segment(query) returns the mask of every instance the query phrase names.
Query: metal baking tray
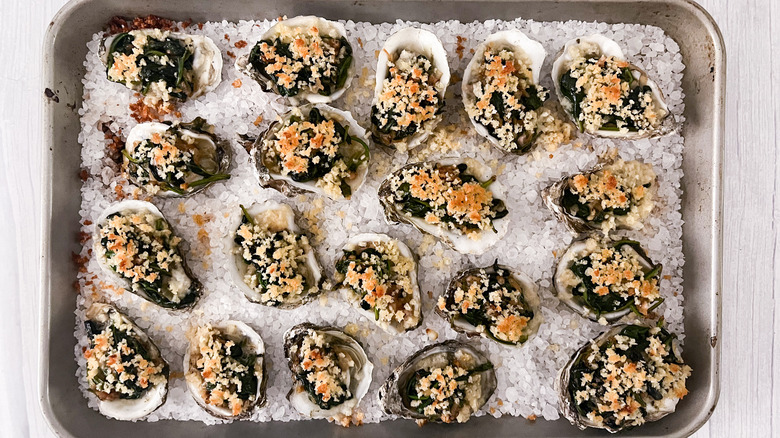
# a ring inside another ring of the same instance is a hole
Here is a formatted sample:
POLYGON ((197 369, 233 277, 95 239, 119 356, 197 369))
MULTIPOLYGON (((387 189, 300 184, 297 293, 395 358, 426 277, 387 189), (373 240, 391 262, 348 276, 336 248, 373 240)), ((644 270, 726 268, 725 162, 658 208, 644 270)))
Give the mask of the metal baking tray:
POLYGON ((77 273, 70 254, 78 252, 80 167, 79 123, 86 42, 114 15, 133 16, 153 14, 179 20, 207 21, 272 18, 282 15, 314 14, 331 19, 383 22, 399 19, 429 22, 450 19, 463 21, 524 18, 540 21, 571 20, 635 23, 659 26, 679 44, 685 65, 682 85, 685 92, 682 213, 684 223, 685 358, 695 371, 689 380, 690 393, 678 406, 676 414, 621 434, 625 436, 689 436, 706 422, 716 405, 719 393, 722 242, 722 170, 725 81, 725 56, 723 39, 713 19, 700 7, 690 0, 371 0, 310 0, 281 2, 273 0, 163 0, 73 0, 62 8, 49 25, 43 49, 44 67, 44 163, 42 199, 40 349, 40 405, 52 429, 61 436, 93 436, 136 437, 140 436, 195 437, 239 435, 284 436, 388 437, 401 436, 449 437, 537 435, 542 436, 578 436, 607 435, 602 431, 579 431, 565 420, 532 422, 519 417, 479 417, 459 426, 430 424, 420 429, 412 420, 396 420, 345 429, 322 420, 258 423, 241 421, 208 427, 194 421, 124 422, 108 419, 89 408, 78 387, 73 338, 75 298, 72 287, 77 273))

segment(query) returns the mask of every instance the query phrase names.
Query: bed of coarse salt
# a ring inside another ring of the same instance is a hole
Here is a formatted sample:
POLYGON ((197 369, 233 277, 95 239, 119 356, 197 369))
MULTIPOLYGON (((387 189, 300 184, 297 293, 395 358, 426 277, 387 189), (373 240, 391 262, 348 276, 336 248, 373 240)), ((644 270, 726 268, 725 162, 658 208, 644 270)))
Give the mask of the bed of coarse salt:
POLYGON ((186 330, 195 323, 233 319, 245 321, 259 332, 266 342, 268 371, 267 404, 253 413, 251 421, 290 421, 303 419, 284 398, 291 385, 291 375, 283 355, 282 336, 289 327, 307 321, 344 327, 362 343, 375 366, 371 389, 360 405, 366 423, 391 418, 382 412, 377 400, 377 390, 394 367, 423 346, 433 343, 428 333, 438 333, 438 341, 460 337, 432 310, 436 299, 454 273, 471 265, 487 266, 495 260, 525 272, 539 284, 544 322, 536 337, 518 349, 476 337, 469 341, 486 353, 497 368, 498 388, 478 415, 536 416, 550 420, 559 418, 553 379, 574 351, 605 328, 575 314, 553 295, 551 280, 555 258, 574 238, 543 205, 540 190, 561 177, 593 166, 601 154, 615 147, 623 159, 639 159, 652 164, 658 176, 658 203, 642 231, 629 234, 643 242, 651 258, 664 264, 661 292, 666 300, 659 309, 671 330, 683 338, 681 176, 683 138, 678 132, 655 140, 619 141, 581 136, 553 151, 537 150, 525 156, 504 155, 477 136, 464 111, 460 97, 460 80, 474 48, 492 32, 516 27, 544 45, 548 53, 542 72, 542 84, 551 90, 550 66, 566 40, 598 32, 619 42, 629 60, 647 71, 658 83, 677 122, 683 123, 682 60, 678 45, 658 27, 640 25, 570 22, 539 22, 519 19, 510 21, 415 23, 403 22, 376 24, 349 21, 344 23, 355 53, 356 77, 346 95, 331 105, 350 111, 362 125, 368 127, 377 53, 386 38, 404 26, 419 26, 437 33, 448 53, 453 80, 446 97, 445 119, 439 130, 455 149, 444 154, 476 158, 491 166, 508 189, 506 204, 514 217, 508 236, 482 256, 463 256, 406 225, 386 224, 377 196, 377 188, 388 172, 409 161, 442 156, 431 147, 392 156, 374 147, 368 181, 349 201, 336 202, 310 194, 290 199, 258 185, 238 134, 260 134, 287 106, 283 98, 263 92, 259 85, 233 68, 234 57, 247 53, 274 21, 208 22, 185 31, 208 36, 220 47, 225 63, 220 86, 213 92, 179 106, 183 121, 203 116, 233 147, 232 177, 186 199, 153 199, 184 241, 184 253, 195 276, 204 284, 204 294, 192 311, 167 311, 125 291, 102 272, 91 252, 94 223, 102 210, 133 189, 106 156, 106 141, 101 124, 125 135, 136 123, 127 107, 138 98, 122 85, 109 82, 99 58, 100 32, 88 44, 81 123, 82 167, 88 174, 81 191, 84 270, 80 273, 75 332, 79 382, 90 407, 97 408, 97 398, 88 391, 82 347, 86 346, 83 311, 95 300, 114 303, 151 336, 171 366, 172 376, 167 402, 144 420, 196 420, 211 424, 223 421, 206 414, 193 400, 182 377, 182 358, 187 345, 186 330), (403 240, 419 255, 419 280, 423 295, 424 324, 400 336, 389 336, 331 291, 320 299, 294 310, 282 310, 249 303, 231 281, 227 241, 233 233, 230 222, 240 213, 239 206, 269 199, 290 203, 300 216, 300 222, 314 232, 318 257, 329 275, 347 237, 362 232, 382 232, 403 240))

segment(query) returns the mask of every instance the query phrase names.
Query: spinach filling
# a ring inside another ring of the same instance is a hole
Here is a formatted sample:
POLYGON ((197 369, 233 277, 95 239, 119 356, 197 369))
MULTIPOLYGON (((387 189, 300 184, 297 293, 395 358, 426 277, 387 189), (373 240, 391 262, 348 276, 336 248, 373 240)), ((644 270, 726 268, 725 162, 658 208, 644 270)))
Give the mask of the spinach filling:
POLYGON ((323 96, 329 96, 344 87, 349 75, 349 69, 353 61, 353 51, 351 45, 344 37, 336 38, 320 35, 324 49, 334 54, 336 64, 327 63, 322 66, 312 65, 311 59, 300 58, 289 48, 296 41, 285 42, 279 37, 258 42, 251 50, 249 56, 249 63, 257 73, 266 78, 272 80, 274 90, 280 95, 286 97, 293 97, 304 91, 312 90, 323 96), (269 74, 266 69, 276 63, 275 59, 263 51, 262 44, 266 44, 273 49, 273 53, 283 58, 287 65, 291 66, 297 62, 301 62, 304 66, 295 72, 295 78, 289 86, 282 85, 279 80, 279 76, 286 73, 279 71, 269 74), (317 78, 312 76, 312 70, 320 70, 317 78))
MULTIPOLYGON (((598 346, 593 345, 581 353, 577 357, 569 372, 568 395, 571 403, 582 418, 587 418, 588 413, 595 412, 601 416, 605 425, 613 429, 626 428, 624 424, 618 420, 614 412, 604 412, 600 409, 598 400, 589 399, 577 404, 575 394, 580 391, 585 391, 595 388, 600 398, 607 391, 608 383, 601 374, 601 369, 606 365, 602 359, 593 363, 587 359, 596 348, 604 356, 607 349, 615 345, 614 337, 598 346), (583 379, 586 374, 592 377, 583 379)), ((647 349, 650 345, 650 338, 654 336, 666 347, 666 353, 662 359, 664 363, 669 364, 683 365, 681 359, 677 357, 673 350, 672 344, 677 335, 669 333, 663 326, 663 319, 658 324, 660 331, 655 334, 651 333, 652 328, 638 325, 629 325, 623 328, 617 335, 628 337, 633 340, 626 350, 620 349, 620 354, 626 356, 626 362, 643 363, 653 371, 653 361, 648 359, 647 349)), ((629 396, 640 404, 640 408, 643 419, 647 414, 647 400, 646 396, 656 401, 661 400, 665 395, 652 384, 647 383, 641 388, 628 390, 623 396, 629 396)))
MULTIPOLYGON (((413 375, 409 378, 405 391, 405 398, 412 401, 419 401, 412 406, 419 414, 426 415, 425 411, 427 407, 438 401, 440 406, 445 402, 447 402, 449 413, 455 416, 462 406, 466 405, 466 386, 470 377, 477 374, 484 372, 493 368, 492 362, 486 362, 477 366, 454 378, 453 380, 458 382, 457 386, 445 400, 437 400, 430 396, 424 394, 420 394, 417 389, 421 380, 427 378, 433 374, 430 369, 425 368, 416 370, 413 375)), ((429 384, 431 388, 438 388, 443 384, 437 380, 435 380, 429 384)), ((430 418, 439 419, 441 414, 429 416, 430 418)), ((459 367, 452 365, 454 369, 459 367)))
MULTIPOLYGON (((146 95, 153 83, 162 83, 164 88, 173 88, 169 95, 185 102, 189 93, 190 95, 195 87, 191 73, 193 66, 193 53, 189 46, 178 38, 170 37, 160 40, 148 36, 147 41, 134 61, 139 68, 140 83, 136 84, 124 84, 138 86, 141 93, 146 95), (167 58, 167 62, 162 62, 163 58, 167 58)), ((113 40, 110 46, 107 61, 107 73, 113 67, 116 54, 131 56, 136 49, 133 43, 136 37, 131 33, 125 32, 117 35, 113 40)))
MULTIPOLYGON (((246 339, 236 342, 230 348, 229 354, 224 344, 230 339, 217 335, 214 337, 219 339, 221 347, 219 353, 222 363, 219 380, 226 380, 230 382, 237 380, 241 384, 230 384, 230 391, 235 392, 240 400, 246 401, 252 399, 256 396, 258 385, 258 379, 255 370, 255 364, 257 360, 257 354, 251 352, 251 347, 246 339), (232 361, 246 367, 246 369, 236 370, 235 367, 228 366, 232 361)), ((205 382, 205 387, 206 391, 210 392, 218 388, 218 384, 210 382, 205 382)), ((198 368, 199 371, 203 371, 203 368, 198 368)))
MULTIPOLYGON (((598 202, 580 202, 580 194, 573 191, 568 184, 564 189, 560 199, 560 203, 566 213, 581 220, 593 223, 602 223, 609 216, 626 216, 631 210, 632 203, 635 202, 631 192, 625 191, 628 207, 624 208, 604 207, 598 202)), ((651 182, 643 185, 646 188, 651 187, 651 182)))

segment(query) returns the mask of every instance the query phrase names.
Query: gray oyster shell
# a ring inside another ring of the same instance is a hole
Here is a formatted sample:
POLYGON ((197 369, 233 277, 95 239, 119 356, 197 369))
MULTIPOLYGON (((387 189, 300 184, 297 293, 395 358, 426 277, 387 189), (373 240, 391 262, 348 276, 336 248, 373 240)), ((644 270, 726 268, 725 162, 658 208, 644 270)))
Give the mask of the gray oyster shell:
POLYGON ((372 380, 373 364, 368 358, 363 348, 359 342, 336 327, 328 326, 321 326, 310 323, 302 323, 291 328, 284 334, 284 352, 292 375, 293 385, 287 395, 288 400, 300 413, 313 419, 328 418, 342 419, 350 417, 368 391, 372 380), (301 371, 295 352, 302 344, 304 340, 313 331, 325 336, 332 347, 349 356, 354 361, 355 366, 350 368, 349 381, 348 385, 353 397, 336 406, 326 410, 321 408, 315 403, 311 401, 308 394, 297 377, 301 371))
POLYGON ((232 415, 232 412, 228 409, 207 404, 199 395, 200 384, 202 383, 194 362, 191 358, 193 354, 197 354, 197 339, 191 339, 184 356, 183 363, 186 385, 197 404, 214 417, 228 420, 249 417, 257 407, 262 407, 266 402, 266 391, 267 379, 264 342, 258 333, 246 324, 239 321, 228 320, 221 323, 212 325, 213 329, 221 332, 225 337, 232 339, 245 338, 253 348, 259 362, 259 369, 256 361, 255 366, 255 374, 258 379, 258 384, 254 402, 244 411, 238 415, 232 415), (191 373, 195 375, 193 380, 191 373))
MULTIPOLYGON (((574 311, 584 317, 597 322, 602 316, 609 323, 613 323, 632 312, 630 308, 607 313, 598 314, 591 309, 586 307, 580 299, 574 296, 571 292, 571 288, 567 287, 562 280, 562 275, 577 258, 577 253, 586 249, 589 240, 594 238, 587 238, 574 241, 560 257, 556 263, 556 267, 553 277, 553 288, 558 298, 574 311)), ((654 262, 648 257, 646 252, 638 242, 634 244, 626 243, 620 246, 628 246, 638 257, 645 271, 648 272, 657 267, 662 270, 662 265, 654 262)), ((613 245, 620 241, 615 241, 607 240, 606 244, 613 245)))
MULTIPOLYGON (((568 388, 570 380, 570 372, 578 357, 583 354, 594 344, 600 346, 613 337, 629 325, 624 324, 613 327, 589 341, 583 344, 572 356, 566 364, 560 371, 555 381, 555 391, 558 395, 559 399, 559 410, 563 417, 567 419, 571 424, 582 430, 590 428, 604 429, 611 433, 616 433, 629 427, 615 428, 598 425, 578 413, 569 393, 568 388)), ((679 399, 675 398, 673 399, 666 399, 663 407, 653 412, 648 412, 645 418, 646 422, 656 421, 675 411, 676 405, 679 399)), ((679 344, 676 340, 672 344, 672 350, 674 354, 678 359, 681 357, 679 353, 679 344)))
POLYGON ((517 343, 502 341, 484 332, 479 331, 476 326, 465 320, 460 313, 455 314, 441 309, 437 304, 435 308, 436 313, 449 322, 451 327, 457 332, 465 334, 470 337, 481 336, 506 345, 521 346, 535 335, 543 321, 541 310, 541 303, 538 293, 538 287, 528 276, 517 270, 497 263, 483 268, 470 268, 459 272, 450 282, 443 295, 444 299, 448 301, 455 293, 460 283, 469 276, 484 271, 489 274, 495 273, 498 269, 506 271, 518 284, 524 299, 534 314, 525 331, 527 338, 517 343))
POLYGON ((153 359, 157 359, 164 364, 163 373, 165 377, 165 383, 156 385, 146 391, 142 397, 135 399, 100 400, 98 404, 99 411, 104 415, 120 420, 136 420, 144 417, 155 411, 166 402, 169 383, 169 365, 162 356, 158 348, 147 334, 128 317, 112 305, 101 303, 94 303, 86 310, 86 320, 95 321, 102 324, 108 322, 112 314, 116 314, 125 322, 133 327, 138 339, 153 359))
POLYGON ((193 275, 188 267, 185 256, 179 252, 181 257, 181 265, 173 271, 173 277, 179 281, 186 276, 190 283, 188 292, 184 295, 183 299, 194 294, 194 299, 188 303, 182 304, 163 305, 157 302, 144 292, 142 288, 134 289, 130 280, 124 278, 108 266, 105 256, 105 251, 100 242, 100 226, 106 223, 107 217, 114 213, 139 212, 146 212, 165 220, 173 235, 177 235, 170 224, 159 209, 153 204, 149 202, 136 200, 125 200, 109 206, 102 212, 96 223, 93 239, 93 250, 102 269, 114 280, 124 285, 128 291, 144 299, 167 309, 179 310, 192 308, 197 302, 202 292, 203 286, 193 275))
MULTIPOLYGON (((415 353, 395 369, 387 379, 380 389, 378 395, 379 402, 386 413, 400 416, 404 418, 426 421, 438 421, 417 412, 410 405, 410 401, 404 393, 410 379, 414 374, 416 370, 429 366, 445 366, 455 360, 457 355, 467 355, 474 363, 470 368, 491 362, 482 353, 470 345, 454 340, 450 340, 428 346, 415 353)), ((497 386, 496 372, 492 367, 474 376, 480 378, 471 384, 478 385, 473 405, 478 406, 470 414, 482 407, 492 395, 497 386)))
MULTIPOLYGON (((227 173, 230 167, 231 159, 231 148, 227 142, 213 134, 205 120, 197 118, 189 123, 174 122, 175 124, 155 122, 142 123, 135 126, 128 134, 124 149, 131 154, 136 143, 150 138, 152 134, 165 132, 171 127, 178 128, 182 133, 191 137, 201 144, 199 150, 204 151, 213 147, 213 151, 209 150, 206 152, 214 154, 211 158, 217 168, 216 173, 227 173)), ((213 185, 216 181, 186 189, 184 194, 179 194, 166 190, 160 190, 154 195, 161 198, 174 197, 188 197, 213 185)), ((146 186, 136 179, 134 169, 138 166, 130 161, 124 155, 122 165, 129 180, 139 187, 146 186)), ((151 182, 147 184, 155 184, 151 182)))

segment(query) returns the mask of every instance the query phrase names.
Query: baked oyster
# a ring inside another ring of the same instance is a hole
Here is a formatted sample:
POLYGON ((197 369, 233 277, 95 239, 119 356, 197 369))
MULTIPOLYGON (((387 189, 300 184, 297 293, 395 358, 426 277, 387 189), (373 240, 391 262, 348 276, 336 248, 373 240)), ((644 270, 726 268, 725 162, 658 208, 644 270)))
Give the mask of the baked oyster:
POLYGON ((673 412, 678 402, 687 394, 686 381, 692 369, 682 361, 676 337, 663 328, 638 325, 621 325, 612 328, 581 347, 561 371, 556 382, 556 390, 560 397, 559 408, 563 416, 580 429, 599 428, 614 433, 657 420, 673 412))
POLYGON ((249 54, 238 58, 235 63, 236 68, 254 79, 260 84, 264 91, 273 92, 288 99, 292 106, 297 106, 304 100, 313 103, 327 103, 338 99, 349 86, 354 75, 354 65, 351 45, 346 37, 346 30, 342 24, 314 16, 298 16, 280 21, 263 34, 260 41, 254 46, 249 54))
POLYGON ((209 186, 215 182, 229 178, 230 155, 228 146, 213 134, 213 127, 207 124, 204 119, 197 118, 190 123, 164 123, 154 122, 140 123, 130 130, 122 152, 124 172, 133 183, 144 188, 151 194, 163 197, 174 196, 189 196, 209 186))
POLYGON ((493 364, 480 352, 470 345, 452 340, 424 347, 394 370, 379 390, 379 401, 386 413, 417 420, 420 425, 426 422, 461 423, 468 421, 471 416, 485 404, 496 388, 497 382, 493 364))
POLYGON ((326 418, 342 422, 352 416, 361 400, 367 392, 371 383, 373 367, 361 345, 353 338, 337 328, 304 323, 293 327, 286 332, 284 338, 284 346, 285 356, 293 376, 293 386, 286 397, 298 412, 308 417, 318 419, 326 418))
POLYGON ((221 52, 211 39, 205 36, 188 34, 158 29, 140 29, 105 37, 101 49, 101 58, 106 67, 107 78, 111 81, 120 83, 131 89, 144 95, 146 100, 154 102, 175 99, 185 101, 189 98, 196 98, 215 89, 220 84, 223 63, 221 52))
POLYGON ((371 117, 371 130, 374 141, 381 145, 397 149, 403 152, 415 147, 427 139, 441 120, 445 93, 450 80, 450 73, 446 53, 439 39, 431 32, 416 28, 405 28, 392 35, 385 43, 378 55, 375 94, 372 102, 371 117))
POLYGON ((527 153, 533 146, 539 134, 539 112, 549 95, 549 90, 539 85, 539 77, 546 53, 541 44, 528 38, 523 32, 514 29, 494 33, 475 49, 475 53, 464 72, 462 83, 462 97, 465 109, 477 132, 503 151, 519 154, 527 153))
POLYGON ((626 229, 637 230, 643 228, 643 222, 649 215, 655 205, 656 175, 651 165, 636 161, 617 160, 607 164, 601 165, 587 172, 565 177, 542 191, 542 197, 545 204, 573 233, 582 233, 592 230, 601 230, 606 233, 614 229, 626 229))
POLYGON ((405 243, 384 234, 363 233, 350 238, 343 249, 343 254, 336 264, 335 280, 344 296, 367 317, 383 329, 394 334, 399 334, 417 327, 422 323, 421 298, 417 276, 417 264, 413 254, 405 243))
POLYGON ((524 274, 495 262, 492 266, 481 268, 472 268, 462 271, 452 280, 442 296, 438 298, 436 312, 448 321, 456 331, 472 336, 481 336, 506 345, 522 345, 537 332, 542 321, 538 288, 534 282, 524 274))
POLYGON ((501 198, 504 194, 502 185, 496 181, 489 168, 476 160, 445 159, 446 160, 415 163, 404 166, 390 175, 381 185, 378 192, 388 222, 408 223, 424 233, 431 234, 460 253, 467 254, 482 254, 506 234, 509 222, 509 211, 501 198))
POLYGON ((633 139, 660 136, 673 130, 674 122, 660 90, 654 81, 649 78, 646 72, 627 61, 620 47, 616 42, 601 35, 592 35, 575 39, 567 42, 552 67, 552 77, 559 100, 580 131, 603 137, 633 139))
POLYGON ((264 343, 259 334, 246 324, 239 321, 226 321, 222 323, 201 325, 192 329, 189 346, 185 353, 183 365, 187 387, 198 405, 215 417, 226 419, 240 418, 250 415, 256 406, 262 406, 265 402, 265 388, 266 380, 264 354, 264 343))
POLYGON ((159 408, 166 401, 169 377, 169 366, 161 355, 159 350, 148 336, 126 316, 110 305, 96 302, 87 309, 85 325, 89 345, 82 354, 86 360, 86 377, 90 390, 99 398, 98 409, 102 414, 119 420, 134 420, 142 418, 159 408))
POLYGON ((228 246, 233 258, 231 273, 235 284, 250 301, 264 305, 286 309, 295 308, 308 302, 320 293, 324 280, 321 269, 307 235, 302 232, 295 222, 295 216, 290 206, 269 201, 262 204, 255 204, 247 208, 242 205, 232 229, 236 230, 229 238, 228 246))
POLYGON ((175 235, 169 224, 159 209, 149 202, 133 200, 127 200, 113 204, 104 210, 96 222, 93 240, 94 244, 94 252, 102 269, 120 282, 125 284, 129 291, 164 308, 181 309, 193 306, 201 293, 202 287, 200 282, 192 276, 179 249, 181 238, 175 235))
POLYGON ((351 195, 358 190, 365 180, 370 156, 369 141, 365 131, 354 119, 350 113, 324 105, 309 105, 302 107, 294 108, 271 126, 255 143, 250 155, 261 186, 275 188, 288 196, 309 191, 336 199, 350 199, 351 195))
POLYGON ((612 323, 632 311, 640 317, 645 317, 663 302, 659 289, 662 266, 651 261, 639 242, 626 239, 614 241, 591 237, 573 243, 560 258, 555 271, 553 282, 557 296, 571 308, 583 316, 596 321, 602 318, 612 323))

